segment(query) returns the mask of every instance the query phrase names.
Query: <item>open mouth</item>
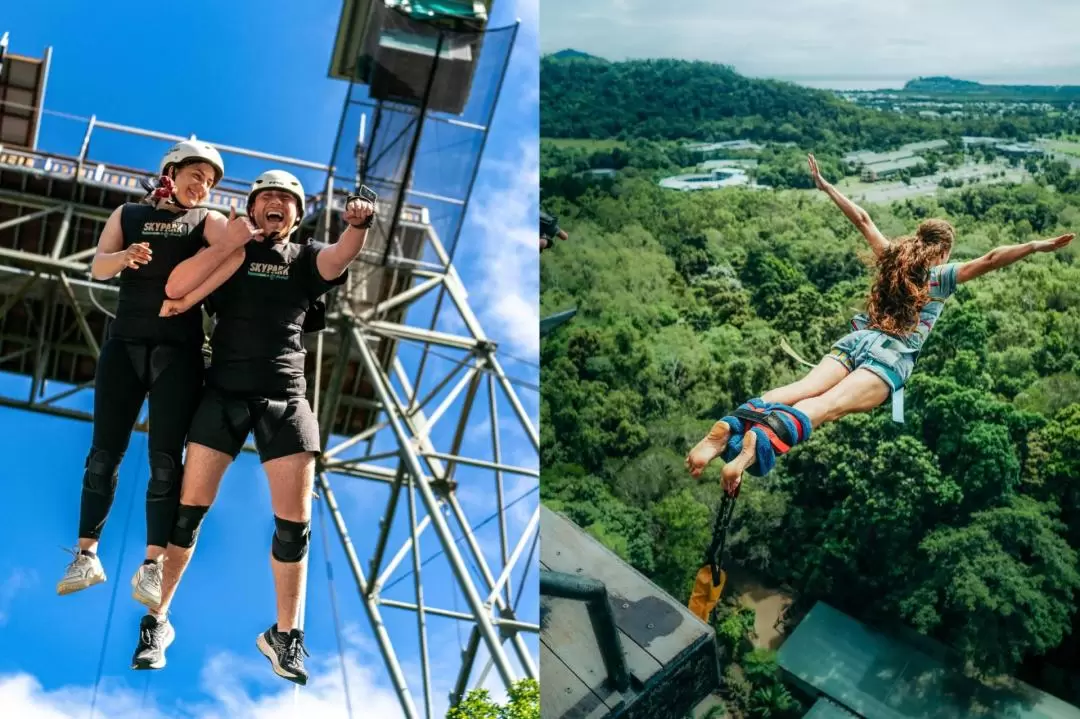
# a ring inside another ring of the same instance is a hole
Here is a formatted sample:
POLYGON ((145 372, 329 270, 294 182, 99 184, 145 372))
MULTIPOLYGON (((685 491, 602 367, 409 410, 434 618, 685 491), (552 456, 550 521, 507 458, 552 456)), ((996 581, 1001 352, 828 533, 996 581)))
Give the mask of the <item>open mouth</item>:
POLYGON ((198 202, 198 193, 189 190, 187 193, 188 199, 193 203, 198 202))
POLYGON ((282 212, 276 211, 269 211, 266 215, 267 220, 273 222, 281 222, 284 220, 284 216, 282 212))

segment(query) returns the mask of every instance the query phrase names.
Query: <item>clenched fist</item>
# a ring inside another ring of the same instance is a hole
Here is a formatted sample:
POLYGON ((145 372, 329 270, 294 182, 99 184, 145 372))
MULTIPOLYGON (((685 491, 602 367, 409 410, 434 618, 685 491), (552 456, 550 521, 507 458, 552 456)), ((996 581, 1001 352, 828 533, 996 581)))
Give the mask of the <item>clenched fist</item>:
POLYGON ((376 211, 375 204, 368 200, 358 197, 353 197, 347 202, 343 217, 344 221, 352 227, 362 229, 366 229, 370 227, 374 219, 376 211))

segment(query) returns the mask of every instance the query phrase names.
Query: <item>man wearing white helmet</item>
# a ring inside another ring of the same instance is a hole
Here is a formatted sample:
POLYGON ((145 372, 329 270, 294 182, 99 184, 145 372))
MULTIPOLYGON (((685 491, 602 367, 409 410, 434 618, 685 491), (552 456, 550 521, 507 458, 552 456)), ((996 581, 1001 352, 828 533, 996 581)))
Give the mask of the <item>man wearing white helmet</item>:
POLYGON ((67 596, 106 580, 97 552, 99 540, 115 496, 119 467, 142 403, 149 394, 150 424, 148 435, 150 473, 146 497, 147 548, 144 561, 132 579, 133 598, 150 607, 161 601, 162 559, 174 526, 181 493, 183 445, 201 391, 203 370, 201 314, 196 303, 187 312, 168 317, 158 316, 171 272, 203 247, 236 248, 258 233, 248 220, 227 221, 221 214, 198 207, 225 172, 219 151, 204 142, 183 141, 166 151, 159 168, 160 180, 143 203, 127 203, 116 209, 105 223, 91 267, 92 278, 102 281, 119 275, 118 307, 96 365, 93 438, 83 475, 78 544, 56 591, 67 596))
POLYGON ((220 480, 252 431, 270 487, 275 529, 271 544, 271 559, 277 598, 277 622, 257 637, 257 645, 280 677, 305 685, 303 632, 296 626, 308 542, 315 459, 320 450, 319 426, 306 398, 304 325, 313 303, 335 286, 345 283, 348 266, 360 253, 376 209, 372 200, 350 197, 343 216, 348 226, 335 244, 289 242, 305 213, 305 196, 299 180, 288 172, 272 170, 257 177, 248 196, 247 212, 267 240, 237 249, 212 245, 176 268, 169 282, 170 299, 161 310, 163 314, 182 311, 209 295, 208 307, 217 321, 211 338, 212 356, 205 391, 190 428, 185 480, 175 529, 171 537, 161 602, 143 622, 152 623, 150 632, 141 632, 135 661, 151 667, 164 664, 164 652, 174 635, 166 616, 177 584, 191 557, 200 524, 216 495, 220 480))

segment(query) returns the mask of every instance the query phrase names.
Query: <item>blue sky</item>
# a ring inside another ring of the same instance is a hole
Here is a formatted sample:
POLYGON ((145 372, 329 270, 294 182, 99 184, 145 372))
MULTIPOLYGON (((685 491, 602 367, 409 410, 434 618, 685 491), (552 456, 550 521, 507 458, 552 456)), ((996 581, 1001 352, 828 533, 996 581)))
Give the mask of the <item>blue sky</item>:
MULTIPOLYGON (((128 669, 142 612, 126 586, 141 557, 144 538, 145 436, 134 434, 122 468, 118 495, 100 547, 109 582, 73 596, 57 597, 55 587, 76 537, 82 464, 91 440, 90 424, 0 408, 0 456, 8 494, 0 513, 9 540, 0 557, 0 706, 4 716, 50 719, 87 716, 103 640, 106 652, 95 717, 182 717, 195 719, 294 716, 292 686, 274 676, 254 647, 255 636, 273 621, 273 590, 267 555, 273 526, 267 487, 256 457, 245 453, 229 471, 172 610, 177 637, 162 672, 137 673, 128 669), (117 585, 116 604, 106 633, 112 591, 117 585)), ((326 75, 340 8, 339 0, 233 2, 228 16, 211 0, 166 4, 52 0, 6 6, 0 30, 11 32, 11 52, 35 57, 54 47, 46 109, 166 132, 318 162, 329 161, 347 85, 326 75)), ((535 427, 538 422, 537 254, 538 0, 495 0, 491 26, 522 22, 455 257, 480 323, 500 347, 500 359, 535 427)), ((338 606, 345 627, 346 663, 354 716, 400 717, 399 706, 335 534, 329 536, 338 606)), ((316 501, 306 620, 312 679, 298 703, 307 716, 345 717, 341 672, 333 629, 320 518, 316 501)), ((333 485, 365 572, 389 488, 362 480, 332 476, 333 485)), ((469 626, 428 615, 434 716, 443 716, 469 626)), ((421 717, 424 713, 415 614, 383 606, 382 613, 421 717)), ((157 164, 166 142, 96 135, 90 158, 139 168, 157 164)), ((458 471, 459 499, 475 525, 496 508, 491 472, 463 469, 458 471)), ((441 557, 423 568, 425 604, 453 610, 466 610, 441 557)), ((498 400, 504 462, 537 467, 537 459, 503 397, 498 400)), ((519 537, 537 505, 536 480, 506 476, 506 497, 525 497, 509 511, 511 544, 519 537)), ((77 122, 51 117, 43 122, 41 149, 73 155, 85 128, 77 122)), ((480 391, 461 453, 480 458, 491 457, 486 391, 480 391)), ((440 193, 438 161, 454 152, 432 132, 422 148, 416 186, 440 193)), ((534 554, 517 614, 524 621, 538 622, 534 554)), ((410 558, 389 580, 405 576, 383 596, 413 601, 410 558)), ((476 533, 489 564, 497 566, 498 536, 494 521, 476 533)), ((25 399, 29 380, 0 374, 0 394, 25 399)), ((234 161, 226 154, 228 175, 251 178, 268 164, 234 161)), ((448 452, 453 419, 448 415, 431 433, 437 449, 448 452)), ((444 309, 437 328, 463 334, 463 323, 444 309)), ((400 511, 388 553, 393 555, 408 530, 400 511)), ((424 559, 440 549, 430 528, 420 539, 424 559)), ((423 387, 430 388, 450 362, 437 357, 423 387)), ((431 209, 445 242, 453 217, 431 209)), ((66 406, 90 408, 93 396, 84 391, 66 401, 66 406)), ((407 370, 415 363, 416 349, 406 346, 401 355, 407 370)), ((539 662, 536 636, 526 636, 534 662, 539 662)), ((491 80, 477 77, 473 92, 484 93, 491 80)), ((430 316, 431 303, 417 303, 418 317, 430 316)), ((374 451, 393 445, 381 434, 374 451)), ((512 585, 516 591, 524 568, 514 571, 512 585)), ((298 173, 306 183, 318 176, 298 173)))

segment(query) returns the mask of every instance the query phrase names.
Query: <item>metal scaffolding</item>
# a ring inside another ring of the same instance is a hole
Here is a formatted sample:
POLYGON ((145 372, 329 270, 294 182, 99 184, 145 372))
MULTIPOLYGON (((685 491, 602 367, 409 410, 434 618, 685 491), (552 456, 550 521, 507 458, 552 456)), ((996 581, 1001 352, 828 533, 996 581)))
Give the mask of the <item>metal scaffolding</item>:
MULTIPOLYGON (((538 680, 537 664, 521 633, 539 634, 538 618, 524 622, 515 611, 525 574, 538 564, 539 501, 526 526, 516 532, 507 510, 515 500, 506 496, 506 475, 525 477, 532 494, 538 487, 539 434, 498 357, 498 346, 481 328, 452 259, 495 101, 486 98, 482 122, 458 120, 418 107, 383 101, 368 104, 376 120, 362 152, 346 146, 357 102, 351 85, 335 151, 353 155, 355 163, 320 164, 212 143, 224 153, 325 174, 325 185, 307 201, 308 213, 298 233, 332 243, 343 225, 335 215, 360 180, 380 188, 379 217, 346 285, 328 295, 327 331, 307 337, 309 398, 321 426, 324 451, 317 468, 316 493, 328 511, 405 718, 434 717, 427 620, 434 616, 456 620, 471 628, 450 700, 457 703, 471 684, 481 684, 492 666, 504 688, 524 675, 538 680), (461 198, 413 189, 424 131, 432 123, 476 134, 475 155, 461 198), (356 477, 390 489, 370 557, 362 563, 353 539, 356 531, 341 509, 334 490, 356 477), (452 610, 425 602, 423 574, 433 571, 420 552, 420 541, 430 527, 465 610, 452 610), (474 486, 486 475, 498 529, 499 551, 485 550, 458 496, 459 481, 474 486), (391 637, 382 617, 385 608, 415 613, 420 675, 407 677, 398 656, 410 637, 391 637), (536 463, 519 467, 503 461, 508 414, 536 463), (467 432, 490 424, 490 457, 464 455, 467 432), (382 596, 394 576, 413 575, 413 602, 382 596), (451 241, 444 244, 425 198, 454 207, 454 220, 440 223, 451 241), (458 332, 435 328, 452 310, 458 332), (488 667, 475 672, 481 649, 488 656, 488 667), (423 712, 416 705, 415 690, 423 694, 423 712), (400 167, 386 171, 391 158, 400 167)), ((104 131, 142 137, 161 145, 187 138, 52 112, 51 116, 86 124, 78 153, 50 153, 34 147, 0 147, 0 370, 30 378, 26 397, 0 396, 0 405, 90 422, 90 413, 69 406, 73 396, 93 389, 95 364, 116 300, 116 285, 89 279, 89 266, 102 225, 114 208, 143 194, 137 181, 153 173, 93 161, 92 139, 104 131)), ((219 210, 244 207, 248 182, 226 178, 206 203, 219 210)), ((507 57, 517 26, 505 30, 507 57)), ((0 101, 0 116, 17 105, 0 101)))

